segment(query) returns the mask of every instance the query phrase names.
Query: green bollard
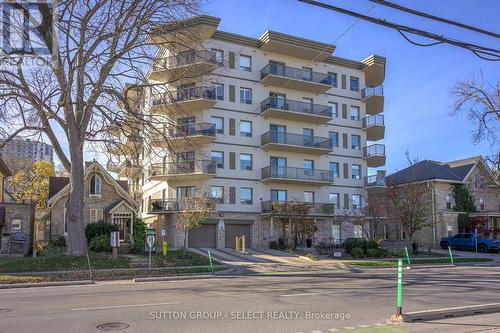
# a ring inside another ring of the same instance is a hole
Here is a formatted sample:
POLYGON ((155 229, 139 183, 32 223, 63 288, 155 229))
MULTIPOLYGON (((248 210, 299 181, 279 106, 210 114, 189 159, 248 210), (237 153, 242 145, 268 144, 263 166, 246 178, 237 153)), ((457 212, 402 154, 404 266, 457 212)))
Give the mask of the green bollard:
POLYGON ((212 259, 210 250, 208 250, 208 252, 209 260, 212 272, 213 275, 214 273, 214 271, 212 259))
POLYGON ((454 266, 454 261, 452 253, 452 250, 450 246, 448 246, 449 254, 451 265, 452 266, 454 266))
POLYGON ((396 313, 391 317, 391 321, 395 323, 399 323, 402 322, 402 294, 403 272, 403 259, 398 259, 397 278, 397 304, 396 313))
POLYGON ((405 252, 407 260, 408 266, 409 266, 408 268, 412 267, 411 266, 411 262, 408 250, 406 246, 405 247, 405 252))

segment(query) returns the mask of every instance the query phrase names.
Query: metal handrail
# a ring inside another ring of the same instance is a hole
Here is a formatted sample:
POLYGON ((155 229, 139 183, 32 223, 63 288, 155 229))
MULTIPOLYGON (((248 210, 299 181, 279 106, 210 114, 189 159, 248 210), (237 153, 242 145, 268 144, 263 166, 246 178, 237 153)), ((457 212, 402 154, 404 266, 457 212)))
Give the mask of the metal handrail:
POLYGON ((180 53, 175 55, 164 58, 158 59, 153 60, 153 66, 155 70, 170 69, 174 68, 193 64, 197 63, 201 63, 216 64, 216 56, 215 52, 207 50, 202 50, 198 51, 192 51, 180 53))
POLYGON ((364 128, 375 125, 379 125, 384 126, 384 116, 382 115, 371 115, 364 118, 363 119, 363 126, 364 128))
POLYGON ((198 99, 216 100, 216 94, 215 87, 201 86, 197 87, 183 88, 173 91, 169 93, 157 94, 152 95, 152 105, 155 106, 169 104, 198 99))
POLYGON ((334 179, 334 173, 330 171, 326 170, 310 169, 291 167, 282 167, 275 165, 277 166, 269 166, 262 168, 261 172, 262 174, 262 179, 277 178, 295 180, 304 180, 325 182, 329 183, 333 183, 334 179))
POLYGON ((383 96, 383 86, 381 85, 373 87, 366 87, 361 90, 362 99, 366 98, 373 95, 383 96))
POLYGON ((305 102, 286 99, 280 99, 275 96, 271 96, 264 100, 261 104, 261 113, 269 109, 276 109, 295 112, 318 115, 321 116, 332 117, 332 109, 330 106, 326 106, 322 105, 309 103, 305 102))
POLYGON ((149 171, 150 177, 154 176, 185 174, 201 173, 216 174, 216 164, 214 160, 185 160, 187 161, 174 162, 158 163, 150 165, 149 171))
POLYGON ((331 85, 332 81, 331 75, 316 72, 282 65, 278 64, 274 64, 270 63, 261 69, 261 79, 262 79, 269 75, 274 75, 303 81, 307 81, 315 83, 327 85, 331 85))
POLYGON ((261 135, 261 145, 263 146, 270 143, 275 144, 279 144, 299 146, 332 150, 332 141, 328 138, 312 136, 307 136, 298 134, 270 131, 261 135))
POLYGON ((385 145, 379 144, 374 144, 363 148, 363 155, 364 157, 377 156, 385 156, 385 145))

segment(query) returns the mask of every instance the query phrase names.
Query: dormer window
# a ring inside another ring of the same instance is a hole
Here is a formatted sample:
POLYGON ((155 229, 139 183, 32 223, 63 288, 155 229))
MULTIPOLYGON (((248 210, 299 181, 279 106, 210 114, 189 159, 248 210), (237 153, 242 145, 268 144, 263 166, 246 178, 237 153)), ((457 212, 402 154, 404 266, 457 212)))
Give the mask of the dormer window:
POLYGON ((485 200, 482 196, 480 199, 480 210, 483 211, 485 210, 485 200))
POLYGON ((451 208, 452 210, 452 197, 449 193, 447 196, 446 194, 446 209, 450 210, 451 208))
POLYGON ((101 194, 101 179, 98 174, 94 174, 91 178, 90 185, 90 195, 93 196, 100 196, 101 194))

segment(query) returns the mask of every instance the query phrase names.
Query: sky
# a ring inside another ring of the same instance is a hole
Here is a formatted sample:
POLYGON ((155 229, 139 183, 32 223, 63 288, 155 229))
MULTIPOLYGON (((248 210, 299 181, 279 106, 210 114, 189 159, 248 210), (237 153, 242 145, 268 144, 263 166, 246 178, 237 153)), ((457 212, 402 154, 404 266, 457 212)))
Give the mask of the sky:
MULTIPOLYGON (((385 106, 384 111, 386 127, 385 139, 380 142, 385 144, 387 156, 386 171, 392 172, 405 168, 407 164, 405 152, 409 151, 412 159, 447 161, 480 155, 489 155, 500 149, 485 142, 477 145, 471 143, 472 124, 464 117, 449 117, 453 102, 450 91, 457 81, 479 76, 481 71, 489 82, 500 82, 500 63, 482 60, 469 51, 449 45, 440 45, 429 47, 421 47, 410 44, 396 31, 325 9, 291 0, 213 0, 205 3, 203 9, 207 14, 222 18, 218 29, 257 38, 267 29, 329 43, 336 41, 334 55, 359 61, 374 53, 387 58, 386 77, 384 84, 385 106)), ((491 31, 500 33, 500 0, 461 0, 411 1, 391 0, 401 5, 491 31)), ((432 21, 378 5, 366 0, 321 0, 327 3, 401 24, 433 32, 472 43, 500 49, 500 41, 487 36, 432 21)), ((418 42, 427 43, 431 41, 420 38, 418 42)))

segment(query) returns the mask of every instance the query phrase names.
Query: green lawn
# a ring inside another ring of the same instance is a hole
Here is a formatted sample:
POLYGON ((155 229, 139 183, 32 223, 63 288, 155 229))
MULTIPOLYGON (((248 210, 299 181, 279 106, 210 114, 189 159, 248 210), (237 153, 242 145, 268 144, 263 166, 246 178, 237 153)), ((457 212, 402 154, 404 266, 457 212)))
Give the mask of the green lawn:
MULTIPOLYGON (((197 266, 210 265, 209 259, 207 257, 194 253, 187 251, 185 256, 190 256, 190 258, 182 258, 182 250, 168 251, 166 256, 164 256, 160 253, 154 254, 152 259, 154 267, 170 267, 193 266, 197 266)), ((219 264, 217 261, 213 260, 213 265, 219 264)))
MULTIPOLYGON (((361 260, 353 261, 346 261, 345 263, 349 265, 369 267, 380 266, 397 266, 397 260, 370 260, 372 261, 361 260)), ((435 259, 419 259, 411 260, 412 265, 415 264, 450 264, 450 260, 447 258, 439 258, 435 259)), ((455 258, 454 261, 456 263, 467 263, 488 262, 493 260, 489 258, 455 258)), ((406 260, 403 260, 403 264, 407 265, 406 260)))

